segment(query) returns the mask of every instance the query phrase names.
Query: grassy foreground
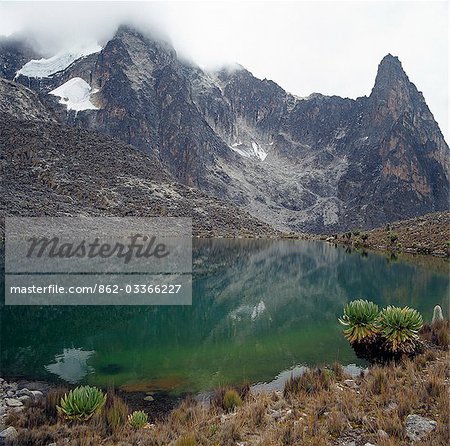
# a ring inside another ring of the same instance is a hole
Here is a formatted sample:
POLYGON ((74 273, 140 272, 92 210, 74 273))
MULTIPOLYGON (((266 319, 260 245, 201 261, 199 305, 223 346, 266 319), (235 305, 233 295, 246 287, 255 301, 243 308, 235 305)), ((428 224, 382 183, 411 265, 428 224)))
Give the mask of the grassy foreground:
POLYGON ((405 426, 408 415, 416 414, 437 422, 433 431, 416 441, 415 445, 447 445, 450 440, 448 424, 450 417, 449 397, 450 385, 449 357, 447 352, 436 348, 429 348, 421 355, 391 365, 371 367, 366 375, 353 378, 345 375, 341 366, 336 364, 329 369, 310 370, 300 377, 289 379, 283 392, 253 394, 245 385, 224 398, 225 390, 218 390, 208 405, 188 398, 164 419, 139 429, 132 428, 126 418, 128 408, 118 397, 109 393, 107 403, 101 412, 85 422, 67 422, 58 417, 55 406, 61 397, 61 390, 55 389, 48 394, 45 400, 29 402, 22 411, 9 413, 7 423, 16 428, 19 434, 12 444, 43 446, 51 444, 88 446, 107 445, 172 445, 176 446, 209 445, 364 445, 368 443, 384 446, 405 445, 411 444, 405 426))

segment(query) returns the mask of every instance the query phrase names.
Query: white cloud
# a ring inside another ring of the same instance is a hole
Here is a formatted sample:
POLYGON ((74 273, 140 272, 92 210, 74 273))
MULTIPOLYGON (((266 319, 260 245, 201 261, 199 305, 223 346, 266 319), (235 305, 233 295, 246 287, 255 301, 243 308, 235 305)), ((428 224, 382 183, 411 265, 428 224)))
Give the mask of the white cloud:
POLYGON ((8 34, 23 28, 34 35, 41 45, 52 53, 83 38, 88 40, 94 37, 103 40, 110 36, 120 22, 134 22, 159 34, 167 33, 180 54, 207 68, 216 67, 225 63, 239 62, 259 77, 272 79, 286 89, 300 96, 306 96, 312 92, 353 97, 368 95, 373 85, 378 63, 387 52, 398 56, 410 78, 424 94, 430 108, 444 133, 448 136, 448 1, 379 1, 251 2, 186 2, 157 3, 109 2, 26 3, 4 2, 0 3, 0 34, 8 34))

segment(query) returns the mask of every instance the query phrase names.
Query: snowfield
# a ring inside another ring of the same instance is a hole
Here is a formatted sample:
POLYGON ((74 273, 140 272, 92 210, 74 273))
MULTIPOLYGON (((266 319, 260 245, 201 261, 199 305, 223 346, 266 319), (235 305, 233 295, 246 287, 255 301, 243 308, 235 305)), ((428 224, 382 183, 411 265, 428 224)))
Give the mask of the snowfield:
POLYGON ((85 110, 97 110, 98 108, 90 100, 92 94, 96 92, 92 90, 88 83, 79 77, 75 77, 48 93, 49 94, 60 97, 59 103, 66 105, 68 110, 82 111, 85 110))
POLYGON ((235 143, 230 146, 232 150, 238 153, 242 156, 248 158, 256 158, 264 161, 267 156, 267 154, 263 148, 259 146, 256 142, 252 141, 251 146, 247 146, 241 142, 235 143))
POLYGON ((35 78, 42 78, 49 77, 54 74, 65 69, 75 61, 81 58, 97 52, 101 51, 102 47, 97 44, 77 49, 72 49, 68 51, 60 53, 50 58, 44 58, 37 60, 32 60, 26 63, 16 74, 16 78, 20 75, 35 78))

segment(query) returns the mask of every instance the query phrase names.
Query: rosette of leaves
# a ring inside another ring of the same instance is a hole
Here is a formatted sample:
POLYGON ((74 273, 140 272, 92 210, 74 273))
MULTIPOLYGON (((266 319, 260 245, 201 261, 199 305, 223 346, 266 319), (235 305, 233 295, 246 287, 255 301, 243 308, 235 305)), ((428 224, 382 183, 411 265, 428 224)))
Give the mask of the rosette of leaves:
POLYGON ((419 332, 423 325, 423 321, 422 317, 418 311, 407 306, 402 308, 390 306, 382 310, 378 323, 380 330, 382 336, 388 349, 394 353, 413 353, 420 344, 419 337, 419 332))
POLYGON ((348 303, 344 308, 344 313, 342 317, 338 319, 343 326, 347 327, 344 331, 344 335, 351 344, 360 343, 364 341, 372 341, 379 331, 379 328, 377 322, 380 312, 379 307, 375 304, 366 300, 359 299, 348 303))
POLYGON ((57 408, 58 413, 69 420, 85 421, 89 419, 104 406, 107 397, 102 391, 95 387, 87 386, 80 386, 70 391, 62 397, 60 404, 57 408))
POLYGON ((134 411, 133 413, 128 416, 128 421, 131 426, 135 429, 139 429, 144 427, 148 422, 148 417, 146 413, 142 411, 134 411))

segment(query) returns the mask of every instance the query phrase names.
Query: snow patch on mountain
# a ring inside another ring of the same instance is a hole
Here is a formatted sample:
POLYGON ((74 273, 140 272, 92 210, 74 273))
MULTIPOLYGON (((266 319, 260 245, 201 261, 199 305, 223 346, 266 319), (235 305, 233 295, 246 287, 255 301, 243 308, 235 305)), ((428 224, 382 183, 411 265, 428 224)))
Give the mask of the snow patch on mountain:
POLYGON ((261 300, 253 309, 251 316, 251 319, 254 320, 261 316, 266 310, 266 307, 264 301, 261 300))
POLYGON ((97 110, 98 108, 91 101, 91 95, 98 90, 92 90, 88 83, 79 77, 76 77, 71 79, 49 93, 49 94, 60 97, 59 103, 66 105, 68 110, 82 111, 85 110, 97 110))
POLYGON ((44 58, 37 60, 32 60, 26 63, 21 69, 17 71, 15 78, 21 75, 34 78, 42 78, 49 77, 58 72, 64 70, 68 67, 75 61, 81 58, 97 52, 101 51, 102 47, 97 44, 92 45, 79 48, 74 48, 68 51, 61 52, 50 58, 44 58))
POLYGON ((239 141, 240 142, 233 143, 230 147, 232 150, 247 158, 257 158, 264 161, 267 156, 267 152, 258 144, 253 140, 250 145, 246 145, 239 141))

